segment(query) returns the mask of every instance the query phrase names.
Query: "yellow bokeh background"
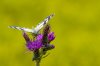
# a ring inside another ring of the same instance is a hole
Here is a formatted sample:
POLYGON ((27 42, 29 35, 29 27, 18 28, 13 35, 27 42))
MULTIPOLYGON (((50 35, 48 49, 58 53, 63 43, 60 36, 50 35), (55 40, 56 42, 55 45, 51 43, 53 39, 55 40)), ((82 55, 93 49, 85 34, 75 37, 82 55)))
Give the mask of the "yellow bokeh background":
POLYGON ((54 50, 49 51, 50 55, 42 60, 41 62, 41 66, 100 66, 100 0, 0 0, 0 66, 35 66, 34 62, 32 60, 33 53, 29 52, 26 51, 25 42, 24 38, 22 36, 22 32, 17 30, 15 30, 8 28, 8 26, 13 25, 32 28, 30 27, 35 26, 37 24, 50 14, 55 13, 55 15, 53 19, 49 21, 49 23, 51 26, 53 32, 54 30, 56 38, 51 44, 53 44, 56 46, 54 50))

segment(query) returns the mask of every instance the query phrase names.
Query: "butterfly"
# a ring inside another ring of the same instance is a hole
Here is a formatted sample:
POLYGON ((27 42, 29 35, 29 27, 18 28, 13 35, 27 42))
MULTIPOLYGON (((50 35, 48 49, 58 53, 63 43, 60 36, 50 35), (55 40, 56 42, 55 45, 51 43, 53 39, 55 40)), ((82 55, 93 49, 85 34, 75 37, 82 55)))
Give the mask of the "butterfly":
POLYGON ((43 28, 54 15, 55 14, 52 14, 47 17, 34 28, 30 29, 28 28, 16 26, 9 26, 9 28, 11 28, 24 31, 25 32, 29 32, 34 34, 38 34, 38 33, 41 29, 42 28, 43 28))

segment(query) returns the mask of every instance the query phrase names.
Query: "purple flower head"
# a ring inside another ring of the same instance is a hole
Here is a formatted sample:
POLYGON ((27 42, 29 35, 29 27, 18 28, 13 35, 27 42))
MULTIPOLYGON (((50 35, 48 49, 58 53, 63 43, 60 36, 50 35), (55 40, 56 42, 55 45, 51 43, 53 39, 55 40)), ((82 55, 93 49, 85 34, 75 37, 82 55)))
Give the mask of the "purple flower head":
POLYGON ((32 42, 27 42, 26 46, 29 50, 33 51, 33 47, 32 42))
POLYGON ((32 51, 34 50, 34 51, 41 48, 42 46, 42 42, 37 40, 36 40, 32 42, 29 42, 26 44, 28 49, 32 51))
POLYGON ((55 39, 54 32, 50 32, 48 35, 48 40, 51 41, 55 39))
MULTIPOLYGON (((54 32, 50 32, 47 37, 48 37, 48 40, 49 42, 55 39, 54 32)), ((36 40, 37 40, 41 41, 43 38, 43 34, 39 34, 36 38, 36 40)))
MULTIPOLYGON (((30 40, 30 39, 26 33, 23 33, 23 37, 25 38, 26 42, 26 46, 30 51, 34 51, 41 48, 42 46, 43 48, 43 41, 42 43, 43 38, 43 34, 39 34, 37 35, 35 40, 33 41, 34 40, 30 40)), ((47 34, 48 41, 50 42, 55 39, 54 32, 49 32, 51 33, 47 34)), ((49 45, 51 44, 46 43, 48 49, 52 49, 56 46, 52 45, 49 45)))
POLYGON ((42 40, 43 36, 44 35, 40 34, 36 37, 36 40, 42 40))
POLYGON ((32 41, 30 39, 26 33, 24 33, 23 36, 26 41, 26 45, 29 50, 34 51, 42 47, 42 42, 39 40, 43 39, 41 37, 41 35, 38 35, 36 40, 32 41))

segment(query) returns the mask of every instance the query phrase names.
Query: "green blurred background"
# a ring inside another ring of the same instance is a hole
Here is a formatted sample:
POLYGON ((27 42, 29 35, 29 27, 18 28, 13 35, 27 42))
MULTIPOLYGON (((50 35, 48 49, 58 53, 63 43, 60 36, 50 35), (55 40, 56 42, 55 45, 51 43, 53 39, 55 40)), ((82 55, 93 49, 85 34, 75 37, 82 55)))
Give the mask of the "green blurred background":
POLYGON ((52 13, 55 13, 55 15, 53 19, 48 22, 51 24, 52 30, 53 31, 55 32, 56 38, 52 43, 53 44, 57 47, 53 50, 49 51, 50 55, 42 60, 41 65, 42 66, 100 66, 100 0, 0 0, 0 66, 33 66, 35 65, 33 61, 32 63, 32 53, 28 52, 26 54, 26 50, 24 38, 22 36, 22 32, 17 30, 15 30, 8 28, 8 26, 13 25, 32 28, 30 27, 34 26, 44 19, 46 17, 52 13))

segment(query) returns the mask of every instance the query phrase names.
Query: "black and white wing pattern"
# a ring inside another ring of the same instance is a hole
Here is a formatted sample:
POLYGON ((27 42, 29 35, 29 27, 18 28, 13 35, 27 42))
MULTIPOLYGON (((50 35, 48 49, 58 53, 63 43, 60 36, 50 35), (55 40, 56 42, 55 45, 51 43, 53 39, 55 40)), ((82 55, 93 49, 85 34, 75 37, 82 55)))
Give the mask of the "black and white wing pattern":
POLYGON ((33 30, 28 28, 21 27, 15 26, 9 26, 9 28, 11 28, 24 31, 27 32, 33 32, 33 30))
POLYGON ((34 28, 31 29, 22 27, 14 26, 8 26, 11 28, 21 30, 27 32, 34 33, 35 34, 39 34, 37 33, 41 30, 40 29, 44 27, 44 25, 46 25, 50 19, 55 15, 53 14, 52 14, 46 18, 41 22, 34 28))
POLYGON ((47 17, 34 28, 35 31, 38 32, 39 32, 42 27, 47 24, 50 19, 55 15, 53 14, 51 14, 51 15, 47 17))

